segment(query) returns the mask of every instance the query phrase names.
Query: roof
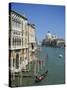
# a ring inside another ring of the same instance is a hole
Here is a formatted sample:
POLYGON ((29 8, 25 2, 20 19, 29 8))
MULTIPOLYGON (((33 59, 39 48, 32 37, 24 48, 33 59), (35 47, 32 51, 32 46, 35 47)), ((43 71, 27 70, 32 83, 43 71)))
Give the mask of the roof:
POLYGON ((55 40, 59 40, 64 41, 64 39, 58 38, 55 40))
POLYGON ((25 16, 18 13, 15 11, 11 10, 9 11, 10 13, 9 14, 12 12, 16 14, 22 18, 24 18, 26 20, 28 20, 27 17, 25 17, 25 16))
POLYGON ((28 23, 28 25, 32 27, 33 28, 35 28, 35 24, 28 23))

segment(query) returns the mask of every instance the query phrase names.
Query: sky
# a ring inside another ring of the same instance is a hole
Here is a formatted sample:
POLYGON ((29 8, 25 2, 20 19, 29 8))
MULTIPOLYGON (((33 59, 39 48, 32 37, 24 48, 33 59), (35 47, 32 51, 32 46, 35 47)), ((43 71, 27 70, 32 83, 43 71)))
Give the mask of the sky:
POLYGON ((53 35, 55 33, 56 34, 58 38, 63 38, 64 40, 65 36, 65 6, 50 5, 36 4, 31 4, 17 3, 11 3, 11 9, 17 12, 22 15, 24 14, 28 19, 29 22, 33 24, 35 24, 36 30, 36 36, 38 41, 42 41, 45 37, 46 34, 49 30, 53 35))

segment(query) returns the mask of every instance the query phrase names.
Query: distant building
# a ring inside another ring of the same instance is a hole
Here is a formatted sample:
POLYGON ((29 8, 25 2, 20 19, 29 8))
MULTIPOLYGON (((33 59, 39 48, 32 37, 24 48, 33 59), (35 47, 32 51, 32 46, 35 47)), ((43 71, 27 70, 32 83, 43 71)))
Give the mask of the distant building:
POLYGON ((46 35, 45 39, 48 40, 52 40, 52 36, 49 30, 48 33, 46 35))
POLYGON ((56 39, 57 43, 55 44, 60 47, 60 46, 64 47, 65 45, 65 41, 62 39, 56 39))
POLYGON ((42 43, 43 44, 47 45, 47 46, 51 44, 52 39, 53 41, 52 33, 51 35, 50 31, 48 31, 45 37, 45 38, 42 43))
POLYGON ((57 34, 51 34, 49 30, 48 33, 47 33, 45 38, 42 42, 42 45, 54 47, 61 47, 65 46, 65 41, 63 39, 59 39, 56 35, 57 34))
POLYGON ((57 38, 56 34, 53 34, 52 36, 52 40, 58 39, 57 38))
POLYGON ((51 34, 49 30, 48 33, 46 35, 45 39, 48 40, 52 40, 57 39, 57 38, 56 34, 51 34))

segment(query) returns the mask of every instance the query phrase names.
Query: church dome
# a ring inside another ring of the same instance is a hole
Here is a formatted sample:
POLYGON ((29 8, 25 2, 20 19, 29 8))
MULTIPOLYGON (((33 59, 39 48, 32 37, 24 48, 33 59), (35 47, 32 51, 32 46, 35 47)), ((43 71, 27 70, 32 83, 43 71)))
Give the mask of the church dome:
POLYGON ((46 39, 52 39, 52 36, 50 32, 49 31, 46 35, 46 39))

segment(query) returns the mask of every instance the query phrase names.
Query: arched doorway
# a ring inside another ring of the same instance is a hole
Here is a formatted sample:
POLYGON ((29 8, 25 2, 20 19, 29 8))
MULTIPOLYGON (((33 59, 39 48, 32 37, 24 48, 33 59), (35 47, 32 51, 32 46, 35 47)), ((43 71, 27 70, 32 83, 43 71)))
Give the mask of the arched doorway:
POLYGON ((16 69, 20 68, 19 67, 19 54, 17 52, 16 57, 16 69))

